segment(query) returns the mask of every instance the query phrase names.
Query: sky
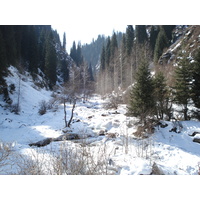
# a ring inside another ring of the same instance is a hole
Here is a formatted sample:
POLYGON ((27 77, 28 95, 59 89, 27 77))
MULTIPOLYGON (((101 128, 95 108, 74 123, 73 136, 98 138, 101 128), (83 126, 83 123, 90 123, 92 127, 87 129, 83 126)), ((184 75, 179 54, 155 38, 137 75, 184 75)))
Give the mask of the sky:
POLYGON ((73 41, 81 41, 81 44, 90 43, 94 37, 95 40, 98 35, 104 34, 105 36, 112 35, 113 30, 118 31, 125 32, 126 26, 131 24, 136 25, 152 25, 193 24, 199 24, 199 7, 197 6, 197 0, 190 0, 191 10, 188 6, 188 3, 180 3, 179 1, 169 0, 164 5, 160 3, 160 0, 142 0, 138 1, 128 0, 83 0, 54 0, 50 1, 46 0, 6 0, 1 3, 0 22, 1 25, 52 25, 52 28, 57 30, 60 35, 60 38, 62 42, 64 32, 66 32, 66 45, 68 53, 72 45, 73 41))
POLYGON ((98 35, 101 34, 99 35, 111 36, 114 30, 115 32, 119 31, 124 32, 126 31, 126 24, 121 25, 121 24, 112 25, 108 24, 98 24, 94 23, 90 22, 92 23, 76 24, 64 24, 66 23, 60 24, 52 24, 52 28, 58 32, 60 36, 60 40, 62 41, 64 32, 66 33, 66 43, 67 52, 70 53, 70 48, 72 47, 73 41, 75 41, 77 45, 79 41, 80 41, 82 45, 88 43, 88 44, 92 42, 93 39, 97 39, 98 35))

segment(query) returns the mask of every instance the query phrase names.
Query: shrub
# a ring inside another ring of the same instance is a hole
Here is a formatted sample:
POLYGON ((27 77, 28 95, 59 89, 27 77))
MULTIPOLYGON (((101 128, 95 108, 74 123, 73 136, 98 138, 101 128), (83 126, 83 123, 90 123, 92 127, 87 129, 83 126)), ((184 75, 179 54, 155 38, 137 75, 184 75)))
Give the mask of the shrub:
POLYGON ((38 113, 41 115, 44 115, 47 111, 47 102, 44 100, 42 100, 39 105, 39 109, 38 113))

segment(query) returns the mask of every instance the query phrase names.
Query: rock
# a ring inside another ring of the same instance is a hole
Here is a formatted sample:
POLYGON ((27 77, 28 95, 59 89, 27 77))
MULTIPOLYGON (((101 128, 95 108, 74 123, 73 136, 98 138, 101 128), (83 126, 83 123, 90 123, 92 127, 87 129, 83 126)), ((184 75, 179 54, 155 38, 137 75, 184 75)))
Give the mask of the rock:
POLYGON ((90 119, 94 117, 93 114, 92 116, 88 116, 88 119, 90 119))
POLYGON ((98 134, 100 136, 105 136, 105 132, 107 131, 101 130, 100 130, 98 134))
POLYGON ((47 138, 43 140, 38 142, 29 144, 29 146, 33 146, 42 147, 48 145, 49 144, 54 140, 51 138, 47 138))
POLYGON ((151 176, 152 175, 165 175, 161 168, 159 168, 157 164, 154 162, 152 168, 151 176))
POLYGON ((177 133, 177 129, 178 128, 174 127, 170 130, 169 131, 169 132, 173 132, 177 133))
POLYGON ((109 138, 116 138, 117 137, 117 133, 108 133, 105 135, 109 138))
POLYGON ((200 143, 200 138, 195 138, 194 137, 193 142, 200 143))
POLYGON ((196 135, 196 134, 200 134, 200 132, 194 132, 191 134, 189 134, 189 136, 193 136, 192 137, 196 135))

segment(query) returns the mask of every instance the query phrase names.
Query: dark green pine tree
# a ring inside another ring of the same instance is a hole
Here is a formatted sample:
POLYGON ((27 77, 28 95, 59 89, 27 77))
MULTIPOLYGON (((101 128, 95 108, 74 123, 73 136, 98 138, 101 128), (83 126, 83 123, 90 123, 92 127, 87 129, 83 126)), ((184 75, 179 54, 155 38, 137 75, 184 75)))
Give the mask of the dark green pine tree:
POLYGON ((148 66, 148 62, 144 60, 141 62, 136 75, 136 82, 133 87, 130 94, 130 102, 128 108, 128 113, 133 116, 138 117, 139 117, 141 122, 145 124, 146 124, 147 117, 153 115, 155 106, 153 95, 153 84, 150 72, 148 66))
POLYGON ((64 59, 63 57, 61 61, 60 61, 62 76, 63 80, 65 83, 69 81, 69 63, 67 61, 66 56, 65 54, 64 59))
POLYGON ((6 55, 6 51, 5 44, 2 32, 1 31, 1 25, 0 27, 0 80, 2 80, 4 75, 7 73, 5 73, 7 70, 8 64, 6 55))
POLYGON ((72 48, 70 50, 70 56, 74 61, 75 63, 77 59, 77 53, 76 44, 74 40, 72 48))
POLYGON ((105 51, 105 62, 108 66, 110 62, 111 52, 111 42, 110 37, 108 37, 105 51))
POLYGON ((110 47, 111 51, 111 56, 114 57, 115 52, 118 47, 117 36, 116 38, 116 33, 114 32, 111 39, 111 49, 110 47))
POLYGON ((65 52, 66 50, 66 35, 64 31, 63 38, 63 46, 62 47, 65 52))
POLYGON ((162 25, 163 29, 164 29, 170 45, 172 38, 172 32, 176 26, 177 25, 162 25))
POLYGON ((38 39, 36 33, 36 28, 35 26, 31 26, 30 28, 29 37, 29 42, 30 40, 28 49, 29 51, 29 59, 28 57, 29 63, 29 71, 32 73, 36 73, 37 71, 38 66, 39 68, 38 62, 39 64, 38 51, 38 39))
POLYGON ((75 61, 77 65, 77 66, 81 66, 81 65, 83 62, 83 58, 81 50, 81 43, 79 42, 77 47, 76 56, 76 61, 75 61))
POLYGON ((192 69, 192 77, 193 81, 192 86, 192 99, 196 108, 200 109, 200 50, 199 48, 194 58, 195 62, 191 65, 193 66, 192 69))
POLYGON ((169 115, 170 110, 169 101, 169 90, 167 89, 166 80, 164 74, 161 72, 157 72, 159 73, 156 73, 154 80, 153 78, 154 90, 154 98, 156 105, 155 109, 156 113, 158 119, 163 119, 164 115, 165 114, 169 115))
POLYGON ((175 84, 174 88, 175 102, 183 107, 183 112, 185 121, 186 120, 188 120, 188 107, 191 97, 191 80, 192 82, 191 74, 192 76, 191 70, 191 66, 190 62, 187 58, 186 54, 184 54, 178 63, 178 65, 175 71, 175 84))
POLYGON ((146 26, 144 25, 136 25, 136 29, 135 27, 136 31, 136 42, 139 44, 144 44, 146 40, 147 42, 148 39, 146 30, 146 26))
POLYGON ((42 27, 39 37, 39 44, 38 44, 39 46, 38 51, 39 67, 42 71, 43 73, 44 71, 45 66, 45 62, 46 46, 46 39, 48 38, 48 34, 49 34, 47 30, 46 31, 46 27, 42 27))
POLYGON ((101 54, 100 63, 101 66, 100 69, 102 73, 105 69, 105 46, 103 45, 101 54))
POLYGON ((92 67, 91 62, 88 68, 88 72, 89 78, 88 76, 89 80, 90 81, 94 81, 94 79, 92 67))
POLYGON ((159 59, 163 52, 164 48, 166 48, 168 45, 168 39, 166 35, 165 30, 161 27, 157 38, 156 41, 154 53, 154 62, 157 63, 159 59))
POLYGON ((57 63, 57 56, 55 46, 53 35, 53 34, 54 33, 50 32, 47 40, 46 47, 45 64, 45 73, 49 81, 49 85, 51 89, 56 83, 57 79, 56 71, 57 63))
POLYGON ((15 66, 17 61, 16 43, 15 38, 15 31, 14 27, 16 26, 10 25, 4 25, 0 28, 2 28, 2 32, 4 40, 6 50, 6 54, 7 60, 9 65, 11 65, 15 66))
POLYGON ((130 55, 131 54, 134 42, 134 39, 135 35, 134 30, 132 25, 127 25, 126 32, 126 51, 128 52, 126 52, 129 57, 130 55))
POLYGON ((150 45, 152 52, 154 52, 156 41, 159 31, 159 26, 155 26, 153 25, 151 26, 150 37, 150 45))

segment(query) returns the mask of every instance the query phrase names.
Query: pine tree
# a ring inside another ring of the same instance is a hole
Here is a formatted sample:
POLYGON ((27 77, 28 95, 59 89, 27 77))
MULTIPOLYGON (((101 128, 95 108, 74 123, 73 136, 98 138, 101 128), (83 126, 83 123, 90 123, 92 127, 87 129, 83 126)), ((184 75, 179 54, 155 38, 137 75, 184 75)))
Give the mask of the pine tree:
POLYGON ((64 31, 63 38, 63 46, 62 47, 65 52, 66 50, 66 35, 64 31))
POLYGON ((110 37, 108 37, 105 51, 105 61, 108 66, 110 62, 111 50, 111 42, 110 37))
POLYGON ((47 76, 49 80, 49 86, 52 88, 56 83, 57 77, 56 73, 57 61, 57 56, 54 42, 53 41, 53 34, 54 33, 50 32, 47 40, 46 47, 45 64, 45 73, 47 76))
POLYGON ((163 52, 164 48, 166 48, 168 45, 168 39, 165 32, 163 28, 161 27, 157 38, 156 41, 154 53, 154 62, 157 63, 159 59, 163 52))
POLYGON ((105 46, 103 45, 101 54, 100 63, 101 67, 101 71, 104 71, 105 69, 105 46))
POLYGON ((5 73, 7 69, 8 64, 7 61, 6 53, 5 44, 2 32, 1 31, 1 26, 0 29, 0 79, 2 79, 5 74, 5 73))
POLYGON ((151 27, 150 36, 150 46, 152 51, 154 52, 156 41, 159 31, 159 27, 157 26, 152 25, 151 27))
POLYGON ((140 118, 140 121, 145 124, 146 124, 147 116, 152 115, 155 106, 153 96, 153 84, 150 72, 148 68, 148 63, 144 60, 141 62, 136 75, 136 82, 133 87, 131 91, 130 98, 130 103, 128 107, 128 112, 129 114, 140 118))
POLYGON ((175 77, 176 79, 174 88, 175 92, 175 102, 183 107, 183 112, 185 121, 186 120, 188 120, 188 107, 191 97, 191 80, 192 82, 191 75, 191 65, 185 53, 182 57, 182 58, 178 63, 178 65, 175 71, 175 77))
POLYGON ((94 81, 93 71, 91 63, 90 64, 88 68, 89 81, 94 81))
POLYGON ((134 30, 132 25, 128 25, 126 31, 126 48, 127 54, 129 57, 132 51, 134 41, 135 33, 134 35, 134 30))
POLYGON ((163 119, 164 115, 165 114, 169 115, 169 113, 171 109, 169 103, 169 90, 167 88, 165 77, 163 73, 161 72, 157 72, 159 73, 156 73, 154 80, 153 78, 154 90, 154 98, 156 105, 155 110, 156 108, 156 114, 158 119, 163 119))
POLYGON ((162 25, 163 29, 164 29, 170 45, 172 38, 172 33, 173 29, 177 26, 175 25, 162 25))
POLYGON ((144 44, 146 40, 147 42, 148 39, 146 30, 146 26, 144 25, 136 25, 136 29, 135 27, 136 31, 136 42, 139 44, 144 44))
POLYGON ((192 77, 193 81, 192 86, 192 99, 196 108, 200 109, 200 50, 199 48, 194 58, 195 62, 192 64, 193 68, 192 73, 192 77))
POLYGON ((29 63, 29 71, 33 73, 33 72, 37 72, 38 64, 38 59, 39 61, 38 54, 38 39, 36 33, 36 28, 35 26, 31 26, 30 28, 29 39, 29 49, 28 47, 29 55, 29 59, 28 57, 29 63))
POLYGON ((75 61, 77 65, 77 66, 81 66, 81 65, 83 62, 83 58, 81 50, 81 43, 79 42, 77 47, 76 56, 76 61, 75 61))
POLYGON ((13 67, 16 63, 17 59, 16 46, 15 35, 15 31, 14 27, 16 26, 10 25, 4 25, 0 28, 2 28, 2 32, 4 40, 5 45, 6 53, 7 60, 9 65, 13 65, 13 67))
POLYGON ((110 50, 111 48, 111 56, 114 57, 115 52, 118 47, 117 36, 116 38, 116 33, 114 32, 111 39, 111 45, 110 50))
POLYGON ((76 44, 74 40, 72 48, 70 50, 70 56, 76 63, 77 57, 77 53, 76 44))

